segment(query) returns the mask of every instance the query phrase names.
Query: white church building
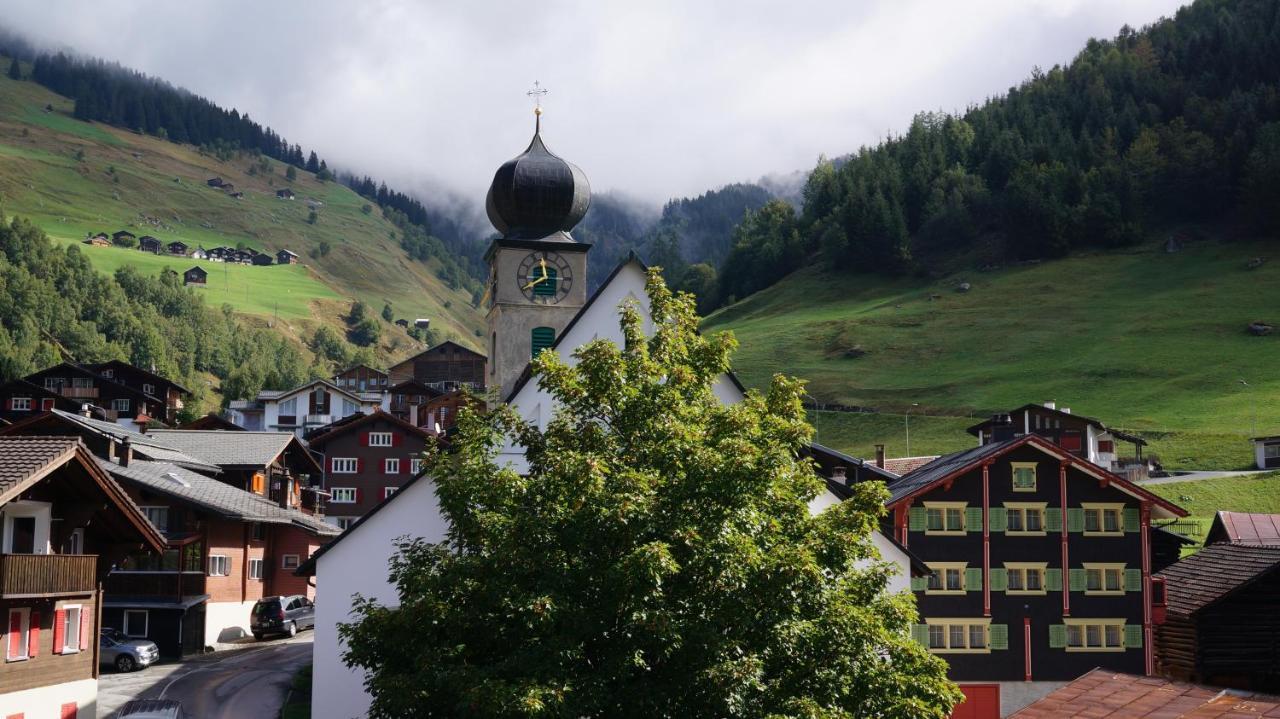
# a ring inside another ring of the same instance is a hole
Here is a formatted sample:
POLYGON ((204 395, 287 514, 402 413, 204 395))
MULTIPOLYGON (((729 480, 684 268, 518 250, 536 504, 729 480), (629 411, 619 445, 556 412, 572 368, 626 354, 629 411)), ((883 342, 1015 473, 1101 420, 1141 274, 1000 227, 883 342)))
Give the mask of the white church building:
MULTIPOLYGON (((485 254, 490 268, 487 298, 491 387, 501 387, 501 396, 523 417, 544 429, 555 411, 554 401, 529 375, 529 361, 538 351, 556 351, 562 360, 573 365, 572 351, 590 341, 601 338, 623 343, 618 310, 626 302, 635 301, 647 318, 646 267, 634 256, 622 261, 589 299, 586 293, 586 256, 590 246, 575 242, 568 233, 585 214, 590 200, 589 187, 582 170, 549 152, 536 131, 528 150, 497 170, 486 203, 490 220, 502 235, 485 254)), ((409 537, 443 542, 447 529, 430 476, 417 476, 314 555, 297 572, 317 577, 312 712, 317 719, 346 719, 365 716, 370 703, 362 672, 344 666, 337 625, 351 621, 352 597, 356 593, 391 607, 398 603, 396 588, 388 581, 389 563, 399 541, 409 537)), ((827 476, 828 490, 810 504, 815 513, 844 499, 844 482, 897 477, 883 469, 814 444, 810 451, 827 476)), ((907 591, 911 574, 925 571, 900 545, 877 531, 872 538, 884 558, 900 568, 889 589, 907 591)), ((728 373, 718 379, 713 391, 723 403, 735 403, 744 399, 744 388, 728 373)), ((498 460, 518 470, 526 466, 522 449, 512 444, 503 450, 498 460)))

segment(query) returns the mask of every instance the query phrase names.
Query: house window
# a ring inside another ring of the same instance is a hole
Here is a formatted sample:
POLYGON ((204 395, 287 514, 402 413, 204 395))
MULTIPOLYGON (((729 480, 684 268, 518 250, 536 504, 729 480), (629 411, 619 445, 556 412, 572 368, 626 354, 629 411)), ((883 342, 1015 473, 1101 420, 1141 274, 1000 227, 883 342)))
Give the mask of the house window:
POLYGON ((297 569, 300 563, 298 554, 286 554, 282 556, 282 568, 288 570, 297 569))
POLYGON ((1266 444, 1264 447, 1264 459, 1280 459, 1280 444, 1266 444))
POLYGON ((1114 444, 1113 440, 1099 440, 1097 444, 1099 453, 1114 454, 1114 444))
POLYGON ((1047 503, 1005 503, 1006 523, 1005 534, 1027 536, 1045 536, 1045 529, 1044 516, 1047 503))
POLYGON ((928 580, 926 594, 963 594, 966 590, 965 581, 966 563, 927 563, 931 571, 928 580))
POLYGON ((43 380, 43 387, 47 390, 58 391, 63 383, 62 378, 50 377, 45 377, 43 380))
POLYGON ((66 605, 61 608, 63 625, 62 630, 63 646, 58 649, 65 654, 80 652, 82 607, 78 605, 66 605))
POLYGON ((162 532, 167 532, 169 528, 169 508, 166 506, 143 506, 139 507, 150 522, 153 525, 162 532))
POLYGON ((133 637, 145 637, 148 635, 149 623, 149 614, 148 610, 125 609, 123 615, 123 631, 126 636, 133 637))
POLYGON ((8 615, 6 642, 6 661, 21 661, 29 658, 29 632, 30 608, 10 608, 8 615))
POLYGON ((113 399, 111 403, 111 410, 118 412, 129 412, 130 408, 130 400, 126 398, 127 399, 113 399))
POLYGON ((266 533, 264 524, 260 522, 256 522, 252 524, 251 533, 251 539, 257 541, 261 541, 265 540, 265 535, 266 533))
POLYGON ((333 519, 337 527, 343 530, 349 529, 355 521, 355 518, 351 517, 335 517, 333 519))
POLYGON ((114 375, 114 371, 111 369, 105 369, 101 371, 101 376, 108 379, 112 379, 114 375))
POLYGON ((926 534, 933 535, 956 535, 965 533, 965 510, 967 506, 965 503, 947 502, 925 502, 926 518, 926 534))
POLYGON ((154 396, 155 394, 155 385, 153 384, 143 383, 143 393, 154 396))
POLYGON ((333 458, 331 461, 331 472, 337 474, 353 474, 357 472, 358 463, 356 458, 333 458))
POLYGON ((1084 563, 1085 579, 1085 595, 1122 595, 1125 591, 1124 581, 1125 563, 1084 563))
POLYGON ((536 357, 544 350, 550 348, 555 339, 555 332, 554 328, 548 327, 536 327, 531 330, 531 356, 536 357))
POLYGON ((1034 492, 1036 489, 1036 463, 1032 462, 1011 462, 1012 476, 1012 490, 1016 492, 1034 492))
POLYGON ((11 407, 13 411, 29 411, 31 408, 31 398, 27 397, 14 397, 11 401, 11 407))
POLYGON ((249 578, 261 580, 263 577, 263 560, 260 558, 252 558, 248 560, 248 566, 249 578))
POLYGON ((400 474, 400 458, 386 458, 384 461, 384 474, 400 474))
POLYGON ((967 619, 927 619, 929 651, 937 654, 956 653, 990 653, 989 620, 967 619))
POLYGON ((1005 563, 1007 578, 1006 594, 1040 595, 1046 594, 1045 573, 1048 563, 1005 563))
POLYGON ((412 458, 410 461, 410 473, 415 476, 419 474, 422 470, 422 459, 418 458, 412 458))
POLYGON ((336 487, 330 490, 331 492, 330 503, 355 503, 357 500, 357 490, 354 488, 336 487))
POLYGON ((208 576, 229 576, 231 565, 229 557, 222 555, 209 555, 208 576))
POLYGON ((1125 650, 1125 623, 1123 619, 1066 619, 1066 650, 1070 652, 1101 651, 1116 652, 1125 650))
POLYGON ((369 446, 374 447, 392 447, 392 433, 388 432, 371 432, 369 435, 369 446))
POLYGON ((1098 504, 1084 503, 1083 508, 1083 531, 1086 536, 1118 536, 1123 534, 1124 528, 1122 517, 1123 504, 1098 504))

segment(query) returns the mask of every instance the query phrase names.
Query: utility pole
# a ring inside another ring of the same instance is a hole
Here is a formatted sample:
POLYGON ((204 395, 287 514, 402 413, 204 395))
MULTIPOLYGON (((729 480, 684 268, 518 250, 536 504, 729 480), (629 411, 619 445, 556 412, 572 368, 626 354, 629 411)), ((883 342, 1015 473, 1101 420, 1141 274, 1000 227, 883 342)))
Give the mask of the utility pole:
POLYGON ((1237 381, 1249 392, 1251 408, 1251 425, 1250 438, 1257 437, 1257 398, 1252 385, 1242 378, 1237 381))
POLYGON ((905 456, 907 457, 911 457, 910 445, 909 420, 911 408, 918 407, 920 403, 912 403, 910 409, 909 407, 904 417, 906 441, 905 456))

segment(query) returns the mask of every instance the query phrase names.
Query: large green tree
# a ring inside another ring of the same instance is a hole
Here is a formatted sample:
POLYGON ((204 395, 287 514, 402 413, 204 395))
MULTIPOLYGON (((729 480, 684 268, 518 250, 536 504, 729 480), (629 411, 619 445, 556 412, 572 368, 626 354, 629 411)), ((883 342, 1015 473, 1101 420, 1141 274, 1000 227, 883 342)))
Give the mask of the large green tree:
POLYGON ((729 334, 701 337, 692 296, 671 294, 654 269, 648 283, 653 335, 635 306, 622 310, 623 346, 599 339, 576 350, 574 367, 547 351, 534 360, 535 377, 560 407, 543 431, 504 405, 486 413, 463 412, 450 451, 428 452, 428 467, 449 529, 447 542, 404 541, 390 571, 400 598, 395 609, 357 598, 354 622, 340 627, 348 663, 365 671, 376 717, 946 717, 960 696, 945 678, 945 664, 909 638, 916 613, 911 595, 885 592, 892 566, 876 559, 872 540, 886 493, 879 483, 856 486, 853 498, 814 517, 806 505, 822 486, 800 451, 812 434, 801 405, 802 381, 777 375, 766 393, 752 392, 738 405, 722 406, 711 388, 728 367, 735 341, 729 334), (526 474, 495 463, 496 452, 510 436, 528 450, 526 474))

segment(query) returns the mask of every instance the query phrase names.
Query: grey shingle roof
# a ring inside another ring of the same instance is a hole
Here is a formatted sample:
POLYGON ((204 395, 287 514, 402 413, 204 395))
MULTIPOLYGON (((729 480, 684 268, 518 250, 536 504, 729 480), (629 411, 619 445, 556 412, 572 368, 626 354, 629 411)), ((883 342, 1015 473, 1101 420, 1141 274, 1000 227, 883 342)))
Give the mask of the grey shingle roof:
POLYGON ((32 477, 41 474, 51 468, 62 465, 80 443, 77 437, 55 437, 20 436, 16 437, 0 437, 0 498, 32 477))
POLYGON ((197 505, 231 519, 277 524, 290 524, 321 536, 336 536, 340 530, 318 518, 293 509, 282 508, 264 497, 237 488, 220 481, 169 463, 135 460, 126 467, 98 458, 98 463, 105 470, 123 482, 135 485, 197 505))
POLYGON ((939 457, 916 470, 887 483, 892 497, 885 504, 892 504, 968 465, 999 454, 1008 447, 1018 442, 1018 438, 983 445, 967 450, 939 457))
POLYGON ((288 446, 294 435, 288 432, 201 430, 154 430, 147 437, 220 466, 267 466, 288 446))
POLYGON ((1206 546, 1196 553, 1177 562, 1155 575, 1165 579, 1169 611, 1184 615, 1189 615, 1220 600, 1224 597, 1265 574, 1280 569, 1280 547, 1252 546, 1239 544, 1219 543, 1206 546))
POLYGON ((150 460, 170 462, 189 468, 215 473, 219 471, 217 465, 200 456, 194 456, 179 449, 171 444, 125 428, 117 424, 90 418, 74 413, 53 409, 52 413, 67 421, 78 425, 96 434, 111 437, 121 442, 128 441, 136 454, 150 460))

